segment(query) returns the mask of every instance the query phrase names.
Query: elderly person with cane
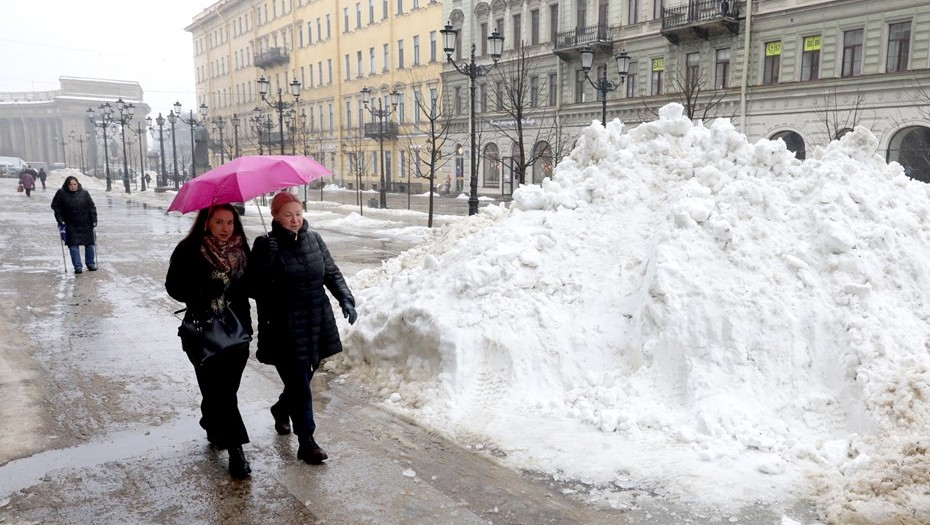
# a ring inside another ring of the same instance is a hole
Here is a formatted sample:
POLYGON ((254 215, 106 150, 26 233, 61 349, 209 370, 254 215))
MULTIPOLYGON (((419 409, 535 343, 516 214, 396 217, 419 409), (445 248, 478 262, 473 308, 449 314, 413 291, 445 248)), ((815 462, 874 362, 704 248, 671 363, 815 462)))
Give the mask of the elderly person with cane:
POLYGON ((74 268, 74 274, 81 274, 83 270, 80 249, 82 245, 85 249, 85 260, 88 270, 97 271, 95 248, 95 236, 94 229, 97 225, 97 211, 93 200, 88 192, 82 188, 76 177, 68 176, 61 188, 56 193, 51 204, 59 229, 63 234, 64 243, 68 246, 74 268))

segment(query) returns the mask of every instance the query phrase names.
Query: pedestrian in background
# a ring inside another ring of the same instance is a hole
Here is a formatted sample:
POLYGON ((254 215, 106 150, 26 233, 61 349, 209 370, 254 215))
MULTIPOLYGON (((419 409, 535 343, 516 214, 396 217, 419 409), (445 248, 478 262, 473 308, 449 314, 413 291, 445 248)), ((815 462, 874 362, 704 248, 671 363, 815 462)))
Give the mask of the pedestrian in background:
POLYGON ((35 179, 33 173, 35 172, 27 168, 23 170, 20 174, 20 182, 27 197, 31 197, 31 192, 35 187, 35 179))
POLYGON ((40 168, 38 173, 38 177, 41 183, 43 191, 46 190, 46 186, 47 174, 44 169, 45 168, 40 168))
MULTIPOLYGON (((185 318, 201 318, 210 311, 218 313, 229 307, 251 335, 252 329, 247 289, 244 281, 249 251, 248 243, 239 216, 228 203, 201 210, 188 234, 176 247, 171 257, 165 285, 169 296, 187 305, 185 318)), ((229 458, 228 469, 231 475, 237 478, 245 477, 252 471, 241 447, 250 440, 238 407, 237 394, 249 354, 249 347, 221 352, 200 363, 201 349, 189 347, 196 342, 182 338, 182 346, 194 366, 196 377, 202 396, 200 425, 206 432, 208 441, 217 449, 228 449, 229 458)))
POLYGON ((272 228, 270 234, 256 238, 249 264, 250 294, 255 298, 258 312, 258 348, 256 356, 261 363, 274 365, 284 384, 283 391, 271 409, 277 433, 284 436, 293 430, 298 438, 298 459, 310 464, 320 464, 329 457, 315 441, 314 434, 316 426, 313 417, 310 382, 321 361, 341 351, 342 347, 333 311, 325 289, 337 300, 350 324, 356 321, 355 300, 319 233, 311 230, 303 216, 301 201, 292 193, 282 192, 274 197, 271 204, 272 228))
POLYGON ((81 258, 80 247, 84 245, 85 253, 85 260, 88 270, 93 271, 97 270, 95 254, 95 236, 94 229, 97 225, 97 213, 95 205, 89 193, 83 189, 75 176, 67 176, 61 188, 56 193, 51 204, 59 229, 64 228, 65 234, 65 243, 69 249, 75 274, 80 274, 83 270, 81 258))

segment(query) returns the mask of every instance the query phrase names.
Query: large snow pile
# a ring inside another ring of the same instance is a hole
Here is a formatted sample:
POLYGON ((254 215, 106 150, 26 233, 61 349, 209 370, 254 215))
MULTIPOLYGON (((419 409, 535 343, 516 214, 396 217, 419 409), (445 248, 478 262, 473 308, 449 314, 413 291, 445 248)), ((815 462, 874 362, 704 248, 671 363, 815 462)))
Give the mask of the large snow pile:
POLYGON ((871 523, 902 516, 930 517, 927 487, 930 463, 924 438, 930 435, 930 360, 926 346, 930 329, 930 223, 927 185, 907 179, 898 164, 887 164, 875 154, 878 140, 862 127, 799 162, 780 140, 749 143, 725 119, 706 126, 683 117, 680 104, 663 107, 659 119, 626 131, 618 121, 585 129, 574 151, 542 185, 519 188, 510 207, 498 206, 436 232, 430 241, 353 279, 361 320, 345 334, 346 350, 335 366, 373 386, 389 406, 467 445, 494 451, 512 465, 586 482, 607 504, 631 505, 625 489, 639 487, 693 504, 732 508, 750 503, 812 498, 827 521, 871 523))

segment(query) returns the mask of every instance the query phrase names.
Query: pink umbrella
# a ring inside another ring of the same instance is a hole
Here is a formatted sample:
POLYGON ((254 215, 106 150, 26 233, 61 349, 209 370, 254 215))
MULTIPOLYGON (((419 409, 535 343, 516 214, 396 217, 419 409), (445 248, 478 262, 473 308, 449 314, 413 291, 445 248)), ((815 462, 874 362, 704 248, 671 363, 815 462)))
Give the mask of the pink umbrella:
POLYGON ((246 201, 260 195, 282 189, 306 184, 315 179, 332 175, 331 171, 311 158, 302 156, 271 155, 273 156, 242 156, 204 173, 185 183, 181 188, 169 206, 168 211, 178 211, 182 213, 199 210, 214 205, 246 201))

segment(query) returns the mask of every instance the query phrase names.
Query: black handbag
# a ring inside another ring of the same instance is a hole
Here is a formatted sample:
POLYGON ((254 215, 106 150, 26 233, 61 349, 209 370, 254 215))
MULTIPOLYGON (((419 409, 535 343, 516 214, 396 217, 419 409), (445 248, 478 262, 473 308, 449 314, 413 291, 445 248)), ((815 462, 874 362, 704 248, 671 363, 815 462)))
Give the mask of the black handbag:
POLYGON ((203 365, 212 357, 218 354, 248 348, 252 337, 232 310, 226 306, 219 314, 212 312, 201 316, 189 314, 184 317, 178 330, 178 334, 182 341, 182 347, 193 363, 203 365))

